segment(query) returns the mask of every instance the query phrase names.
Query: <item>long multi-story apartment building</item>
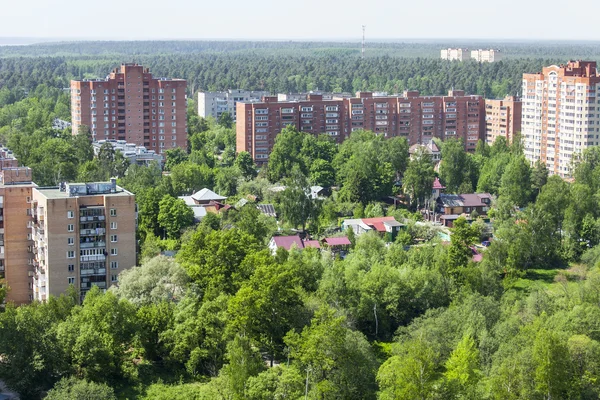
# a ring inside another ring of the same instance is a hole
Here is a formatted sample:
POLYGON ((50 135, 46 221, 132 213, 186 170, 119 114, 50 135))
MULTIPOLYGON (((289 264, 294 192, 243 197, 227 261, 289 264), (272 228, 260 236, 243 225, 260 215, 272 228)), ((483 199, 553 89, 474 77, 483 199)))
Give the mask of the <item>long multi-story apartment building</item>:
POLYGON ((66 183, 58 187, 33 189, 31 211, 31 229, 34 272, 33 277, 33 299, 43 301, 51 295, 58 295, 66 291, 72 283, 82 298, 93 285, 104 289, 117 282, 118 273, 136 265, 136 233, 137 215, 134 195, 118 186, 113 178, 110 182, 92 183, 66 183))
POLYGON ((499 50, 491 49, 480 49, 476 50, 471 50, 471 59, 481 63, 484 62, 496 62, 502 60, 502 54, 499 50))
POLYGON ((442 49, 440 52, 441 58, 443 60, 455 61, 453 60, 459 61, 463 61, 469 59, 469 50, 460 48, 450 48, 446 49, 442 49))
POLYGON ((31 209, 32 190, 36 187, 32 180, 32 172, 30 168, 18 166, 17 160, 7 148, 1 148, 0 153, 0 276, 10 288, 6 300, 18 304, 24 304, 30 302, 33 298, 32 284, 33 264, 33 255, 31 229, 32 220, 31 209))
POLYGON ((186 89, 188 84, 182 79, 155 78, 148 69, 136 64, 124 64, 119 68, 114 69, 106 79, 86 80, 71 80, 72 134, 78 134, 82 125, 88 126, 92 134, 93 140, 121 140, 154 150, 158 153, 162 153, 168 149, 178 147, 187 148, 186 89))
POLYGON ((237 109, 236 107, 238 102, 259 101, 263 96, 267 96, 269 92, 261 91, 247 91, 238 89, 234 89, 223 92, 198 92, 198 112, 199 116, 205 118, 212 117, 218 120, 223 113, 229 113, 235 122, 237 109))
POLYGON ((508 143, 512 143, 513 139, 517 133, 521 132, 522 114, 522 103, 520 99, 514 96, 508 96, 501 100, 491 99, 485 99, 486 140, 489 145, 493 144, 498 137, 504 137, 508 143))
POLYGON ((527 73, 523 75, 522 112, 522 126, 521 130, 525 156, 532 164, 538 160, 545 163, 550 173, 566 177, 570 177, 573 157, 583 152, 586 148, 600 143, 600 75, 595 61, 570 61, 565 65, 544 67, 541 73, 527 73))
POLYGON ((463 91, 453 90, 446 96, 420 96, 417 91, 407 91, 401 96, 375 96, 369 92, 359 92, 356 97, 326 100, 320 95, 309 94, 307 100, 282 102, 273 96, 264 97, 261 102, 238 102, 237 137, 237 151, 248 151, 257 163, 267 162, 277 134, 284 128, 290 125, 300 131, 315 134, 327 134, 339 143, 346 139, 354 130, 370 130, 385 137, 405 136, 411 144, 426 143, 435 137, 444 140, 448 138, 462 138, 467 151, 474 151, 478 140, 484 138, 485 127, 484 120, 484 99, 480 96, 467 96, 463 91))

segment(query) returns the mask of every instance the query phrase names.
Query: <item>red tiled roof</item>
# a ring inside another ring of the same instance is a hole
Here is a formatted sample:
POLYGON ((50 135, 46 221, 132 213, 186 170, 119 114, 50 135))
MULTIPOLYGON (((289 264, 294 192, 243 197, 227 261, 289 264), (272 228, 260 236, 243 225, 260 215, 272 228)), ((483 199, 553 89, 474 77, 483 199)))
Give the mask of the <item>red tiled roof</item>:
POLYGON ((304 248, 303 242, 298 234, 293 236, 274 236, 273 239, 275 244, 278 248, 282 247, 289 251, 293 247, 291 246, 295 244, 298 249, 304 248))
POLYGON ((325 238, 325 243, 330 246, 332 246, 351 245, 351 244, 350 240, 346 237, 334 237, 330 238, 325 238))

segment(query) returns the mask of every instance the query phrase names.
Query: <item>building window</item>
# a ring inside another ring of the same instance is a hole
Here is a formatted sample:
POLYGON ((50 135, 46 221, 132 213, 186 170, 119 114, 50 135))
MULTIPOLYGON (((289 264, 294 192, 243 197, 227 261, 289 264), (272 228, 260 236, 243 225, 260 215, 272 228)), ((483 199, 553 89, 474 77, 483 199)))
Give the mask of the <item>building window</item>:
POLYGON ((67 227, 68 232, 74 232, 74 225, 72 224, 68 224, 67 227))
POLYGON ((71 219, 74 218, 74 211, 67 211, 67 218, 71 219))
POLYGON ((113 269, 118 269, 118 261, 111 261, 111 263, 110 268, 113 269))
POLYGON ((118 253, 118 249, 116 248, 111 248, 111 255, 116 256, 118 253))
POLYGON ((112 208, 110 210, 110 216, 114 217, 117 216, 117 210, 112 208))
POLYGON ((67 278, 68 280, 68 284, 75 284, 75 277, 69 277, 67 278))
POLYGON ((111 277, 111 282, 117 282, 118 280, 118 275, 112 274, 111 277))
POLYGON ((74 264, 69 264, 68 267, 68 271, 70 272, 74 271, 74 264))
POLYGON ((115 230, 117 229, 117 222, 111 222, 110 225, 110 229, 115 230))
POLYGON ((117 235, 110 235, 110 241, 114 243, 117 242, 117 235))
POLYGON ((31 216, 32 215, 31 208, 27 208, 26 210, 26 214, 27 216, 31 216))
POLYGON ((73 251, 67 251, 67 258, 75 258, 75 252, 73 251))
POLYGON ((74 238, 72 237, 68 237, 67 239, 68 245, 74 245, 74 238))

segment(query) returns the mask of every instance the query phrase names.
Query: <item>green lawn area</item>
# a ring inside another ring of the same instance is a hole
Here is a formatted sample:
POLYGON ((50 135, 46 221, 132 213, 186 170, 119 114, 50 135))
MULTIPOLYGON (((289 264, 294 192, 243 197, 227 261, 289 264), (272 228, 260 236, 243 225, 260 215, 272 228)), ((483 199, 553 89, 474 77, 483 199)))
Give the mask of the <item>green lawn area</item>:
POLYGON ((530 292, 537 289, 552 290, 567 282, 570 284, 581 279, 585 279, 585 269, 580 265, 573 265, 567 269, 563 268, 549 269, 532 269, 527 271, 523 277, 516 280, 512 283, 511 288, 518 291, 526 292, 530 292))

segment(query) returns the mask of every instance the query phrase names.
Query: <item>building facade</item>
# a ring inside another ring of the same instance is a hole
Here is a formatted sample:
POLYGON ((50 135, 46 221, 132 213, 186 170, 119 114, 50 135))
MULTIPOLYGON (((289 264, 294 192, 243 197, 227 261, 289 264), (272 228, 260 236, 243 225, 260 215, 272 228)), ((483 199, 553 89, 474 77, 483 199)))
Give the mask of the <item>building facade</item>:
POLYGON ((520 99, 514 96, 507 96, 504 100, 486 99, 485 102, 486 140, 489 145, 493 144, 497 137, 504 137, 508 143, 512 143, 513 139, 517 133, 521 132, 522 116, 522 103, 520 99))
POLYGON ((119 68, 114 69, 106 79, 92 80, 71 80, 72 131, 75 136, 79 132, 82 125, 88 126, 94 140, 121 140, 154 150, 158 153, 162 153, 168 149, 178 147, 187 148, 186 90, 187 86, 185 79, 154 78, 148 69, 136 64, 124 64, 119 68))
POLYGON ((571 167, 573 158, 584 151, 588 147, 600 144, 600 115, 597 111, 600 107, 600 78, 595 61, 570 61, 565 65, 544 67, 541 73, 527 73, 523 75, 523 89, 522 100, 523 104, 521 133, 526 157, 532 164, 538 160, 545 164, 551 174, 556 174, 565 177, 571 176, 571 167))
POLYGON ((22 304, 28 303, 33 299, 32 280, 33 270, 33 254, 31 230, 32 219, 31 208, 32 191, 36 186, 32 181, 32 172, 30 168, 17 166, 18 162, 7 149, 3 148, 0 153, 0 279, 4 279, 10 289, 7 294, 6 301, 22 304))
POLYGON ((31 208, 32 220, 31 231, 33 242, 34 264, 33 283, 33 299, 45 302, 51 294, 56 296, 65 292, 72 283, 81 297, 94 285, 104 289, 117 282, 117 277, 120 272, 136 265, 136 233, 137 215, 134 195, 121 188, 112 180, 111 182, 91 183, 67 183, 55 188, 34 188, 31 208))
POLYGON ((198 92, 198 115, 203 118, 212 117, 217 120, 226 112, 230 114, 235 122, 236 119, 237 105, 238 102, 258 101, 263 97, 268 95, 268 93, 263 91, 248 91, 237 89, 221 92, 198 92))
POLYGON ((446 49, 442 49, 441 52, 441 59, 443 60, 454 61, 454 60, 459 61, 463 61, 468 59, 469 57, 469 50, 467 49, 455 48, 450 48, 446 49))
POLYGON ((491 49, 487 49, 483 50, 480 49, 476 50, 471 50, 471 59, 481 63, 482 62, 496 62, 502 60, 502 55, 499 50, 491 49))
POLYGON ((462 138, 467 151, 474 151, 478 140, 484 138, 484 99, 480 96, 468 96, 462 91, 450 91, 449 96, 421 96, 415 91, 407 91, 401 96, 375 96, 369 92, 359 92, 355 97, 326 100, 320 95, 309 95, 307 100, 282 102, 273 96, 264 97, 261 102, 238 103, 238 118, 236 126, 237 150, 249 152, 257 163, 265 163, 268 159, 276 137, 285 126, 292 126, 299 131, 315 134, 327 134, 340 144, 355 130, 369 130, 386 137, 402 136, 407 138, 410 145, 418 143, 427 143, 435 137, 444 140, 448 138, 462 138))

